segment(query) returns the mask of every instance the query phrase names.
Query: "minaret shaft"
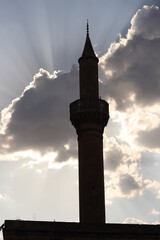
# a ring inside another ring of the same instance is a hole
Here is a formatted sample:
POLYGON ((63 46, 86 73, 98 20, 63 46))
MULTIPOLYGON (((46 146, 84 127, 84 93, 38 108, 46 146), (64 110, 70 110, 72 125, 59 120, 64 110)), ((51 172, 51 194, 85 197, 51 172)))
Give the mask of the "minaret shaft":
POLYGON ((78 139, 79 171, 79 190, 80 212, 80 223, 105 223, 105 200, 104 193, 103 158, 103 147, 102 130, 100 125, 98 124, 84 123, 86 124, 81 125, 78 131, 78 139))

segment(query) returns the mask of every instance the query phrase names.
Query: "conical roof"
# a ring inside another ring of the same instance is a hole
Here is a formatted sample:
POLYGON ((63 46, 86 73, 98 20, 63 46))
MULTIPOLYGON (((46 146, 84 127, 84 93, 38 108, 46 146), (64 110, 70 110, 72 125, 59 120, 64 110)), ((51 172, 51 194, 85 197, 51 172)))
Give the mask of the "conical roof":
POLYGON ((96 57, 96 56, 93 49, 89 35, 89 30, 88 21, 87 24, 87 31, 86 40, 83 52, 81 57, 96 57))

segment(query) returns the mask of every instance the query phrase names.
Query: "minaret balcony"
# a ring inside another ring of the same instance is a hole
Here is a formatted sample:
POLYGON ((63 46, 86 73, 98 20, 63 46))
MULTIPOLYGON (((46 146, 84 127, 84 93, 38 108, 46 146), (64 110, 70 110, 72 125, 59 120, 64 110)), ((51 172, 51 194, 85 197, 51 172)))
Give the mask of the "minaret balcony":
POLYGON ((80 124, 87 122, 94 122, 102 125, 102 127, 105 127, 107 125, 109 117, 109 105, 105 100, 97 99, 80 99, 75 101, 70 104, 70 119, 73 125, 76 127, 80 124))

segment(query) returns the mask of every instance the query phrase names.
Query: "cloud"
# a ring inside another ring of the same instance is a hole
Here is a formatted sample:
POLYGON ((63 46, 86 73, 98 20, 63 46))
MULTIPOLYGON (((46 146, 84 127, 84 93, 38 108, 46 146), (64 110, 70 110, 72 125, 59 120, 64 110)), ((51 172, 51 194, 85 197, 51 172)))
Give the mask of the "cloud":
POLYGON ((114 171, 119 167, 122 162, 122 159, 123 155, 121 151, 117 149, 113 149, 115 150, 108 151, 106 154, 105 163, 105 169, 107 169, 109 171, 114 171))
POLYGON ((148 223, 138 219, 130 217, 127 217, 123 222, 123 223, 128 224, 148 224, 148 223))
POLYGON ((137 177, 137 174, 133 175, 126 173, 120 175, 120 173, 117 173, 112 176, 114 177, 109 177, 105 182, 105 190, 106 200, 106 204, 111 204, 113 200, 113 199, 124 198, 130 199, 135 197, 137 195, 142 195, 144 189, 143 187, 143 183, 141 177, 137 177))
MULTIPOLYGON (((113 129, 116 123, 120 130, 114 133, 115 142, 119 143, 120 147, 108 145, 108 152, 106 152, 105 169, 107 169, 106 194, 107 202, 111 203, 114 198, 133 198, 138 194, 140 195, 147 191, 147 189, 151 189, 153 195, 159 198, 159 185, 158 181, 154 180, 156 177, 156 173, 150 174, 143 176, 140 168, 141 164, 141 153, 147 151, 154 153, 157 149, 160 149, 159 141, 160 131, 159 113, 160 93, 160 73, 159 69, 160 61, 159 51, 160 47, 160 31, 159 27, 160 21, 160 12, 159 8, 154 6, 150 7, 145 6, 135 14, 131 21, 131 26, 125 38, 120 37, 118 42, 112 43, 108 51, 100 60, 100 77, 103 82, 101 90, 103 99, 109 99, 111 112, 110 124, 113 129)), ((150 162, 152 160, 153 156, 150 156, 150 162)), ((155 165, 151 162, 151 168, 155 165)))
POLYGON ((107 98, 111 98, 115 100, 118 110, 124 110, 130 107, 134 104, 133 103, 139 106, 150 106, 159 103, 160 99, 160 70, 159 72, 160 58, 159 52, 160 46, 160 32, 159 28, 160 22, 160 11, 158 7, 154 6, 150 7, 144 6, 143 9, 139 10, 131 20, 131 27, 128 31, 128 35, 124 38, 120 37, 118 42, 112 43, 106 55, 103 56, 100 60, 100 65, 104 72, 106 79, 102 76, 105 87, 103 87, 103 95, 107 98))
POLYGON ((155 151, 159 152, 160 148, 159 142, 160 130, 160 123, 159 119, 160 115, 159 109, 160 97, 160 72, 159 68, 160 62, 160 57, 159 53, 160 45, 160 31, 159 27, 160 23, 160 9, 156 6, 144 6, 143 8, 138 10, 131 20, 131 26, 126 36, 124 37, 120 36, 117 42, 112 43, 106 54, 100 58, 100 77, 102 81, 102 88, 101 86, 102 97, 106 99, 110 102, 110 108, 115 114, 111 113, 111 119, 119 128, 119 133, 113 135, 120 141, 124 142, 136 151, 155 151))
POLYGON ((144 38, 152 40, 154 38, 160 38, 160 31, 159 27, 160 17, 159 8, 156 6, 148 7, 150 6, 144 6, 143 9, 139 9, 132 19, 131 22, 132 27, 131 28, 128 33, 129 34, 129 38, 131 38, 135 35, 139 36, 143 36, 144 38))
POLYGON ((154 209, 153 208, 151 214, 157 216, 157 215, 160 216, 160 212, 154 209))
POLYGON ((106 203, 107 205, 112 203, 114 199, 121 198, 133 199, 136 196, 140 197, 147 191, 152 192, 152 198, 156 197, 158 199, 160 195, 160 185, 157 170, 159 167, 158 160, 160 155, 153 156, 153 152, 148 155, 148 153, 141 155, 139 149, 134 148, 132 149, 130 145, 118 143, 114 138, 108 140, 105 144, 106 147, 105 152, 105 160, 104 164, 105 170, 105 183, 106 203), (149 170, 145 168, 146 161, 150 161, 146 164, 149 164, 149 170), (157 161, 153 159, 157 156, 157 161))
POLYGON ((49 74, 46 70, 40 69, 39 73, 35 75, 33 81, 25 89, 21 96, 14 100, 7 108, 2 111, 2 127, 3 131, 0 136, 4 144, 1 148, 1 151, 6 149, 7 152, 25 151, 30 149, 44 153, 48 151, 56 151, 63 150, 58 155, 62 157, 63 161, 70 156, 76 157, 72 146, 72 151, 66 150, 63 146, 72 142, 74 146, 75 132, 69 120, 69 104, 78 98, 78 70, 74 65, 69 73, 55 72, 54 75, 49 74))
POLYGON ((152 129, 148 131, 147 130, 143 131, 140 131, 138 134, 137 141, 140 145, 145 146, 150 149, 153 148, 158 148, 156 149, 160 148, 160 125, 159 127, 152 129))
POLYGON ((66 160, 69 160, 70 158, 77 159, 78 157, 77 145, 76 141, 72 140, 73 141, 68 141, 69 144, 66 148, 66 146, 59 148, 59 152, 57 154, 56 159, 55 157, 56 162, 62 162, 66 160))
POLYGON ((123 194, 129 194, 133 191, 137 191, 137 190, 139 191, 141 187, 140 186, 140 185, 132 176, 128 174, 125 174, 120 177, 119 185, 121 190, 123 194))
MULTIPOLYGON (((149 143, 145 143, 143 135, 147 133, 141 132, 146 129, 138 129, 139 124, 136 120, 139 108, 145 106, 159 103, 160 97, 160 73, 159 69, 160 61, 160 57, 157 50, 160 48, 159 33, 160 13, 159 8, 154 6, 150 7, 145 6, 135 14, 131 21, 131 26, 125 39, 121 37, 117 43, 112 43, 107 53, 100 60, 100 64, 101 74, 103 68, 102 85, 102 94, 104 98, 109 98, 115 101, 118 110, 125 110, 132 107, 134 111, 132 115, 131 109, 127 114, 128 122, 121 119, 117 121, 120 133, 119 137, 132 135, 137 139, 137 143, 143 143, 149 146, 149 143), (154 26, 150 32, 152 24, 154 26)), ((64 148, 65 144, 71 144, 75 138, 75 131, 69 121, 69 104, 78 98, 78 70, 74 66, 68 74, 60 71, 52 75, 42 69, 34 76, 34 80, 27 86, 22 95, 13 101, 10 106, 2 111, 2 127, 3 131, 0 135, 0 139, 3 144, 0 149, 7 152, 22 151, 30 149, 44 153, 48 151, 60 151, 57 156, 57 160, 69 158, 70 153, 74 159, 75 155, 75 146, 68 150, 64 148)), ((112 170, 120 165, 120 160, 122 157, 119 152, 109 152, 107 161, 108 169, 112 170)), ((140 120, 145 119, 142 115, 140 120)), ((152 129, 152 134, 154 135, 154 129, 152 129)), ((112 118, 110 121, 116 120, 112 118)), ((150 136, 151 132, 147 132, 150 136)), ((119 113, 118 117, 121 117, 119 113)))
POLYGON ((113 199, 118 198, 129 198, 127 199, 134 198, 137 194, 141 195, 143 193, 144 187, 142 177, 139 173, 139 166, 138 164, 141 158, 141 154, 134 149, 133 149, 127 144, 118 142, 115 138, 108 138, 104 140, 105 146, 105 159, 104 163, 105 171, 105 178, 106 200, 106 204, 111 204, 113 199))

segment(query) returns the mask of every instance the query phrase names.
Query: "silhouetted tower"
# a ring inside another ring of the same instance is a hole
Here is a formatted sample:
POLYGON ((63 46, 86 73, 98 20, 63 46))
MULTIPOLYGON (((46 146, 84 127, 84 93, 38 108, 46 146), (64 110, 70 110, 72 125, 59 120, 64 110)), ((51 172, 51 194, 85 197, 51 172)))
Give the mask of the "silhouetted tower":
POLYGON ((104 128, 107 124, 109 117, 109 109, 108 104, 106 101, 99 99, 98 74, 98 58, 95 56, 89 36, 89 32, 88 23, 87 24, 87 33, 86 40, 84 48, 82 55, 79 59, 80 71, 79 81, 80 89, 80 99, 70 104, 70 118, 71 122, 76 129, 78 137, 78 146, 79 168, 79 191, 80 213, 80 223, 90 223, 101 224, 105 223, 105 205, 104 182, 103 152, 103 134, 104 128))

